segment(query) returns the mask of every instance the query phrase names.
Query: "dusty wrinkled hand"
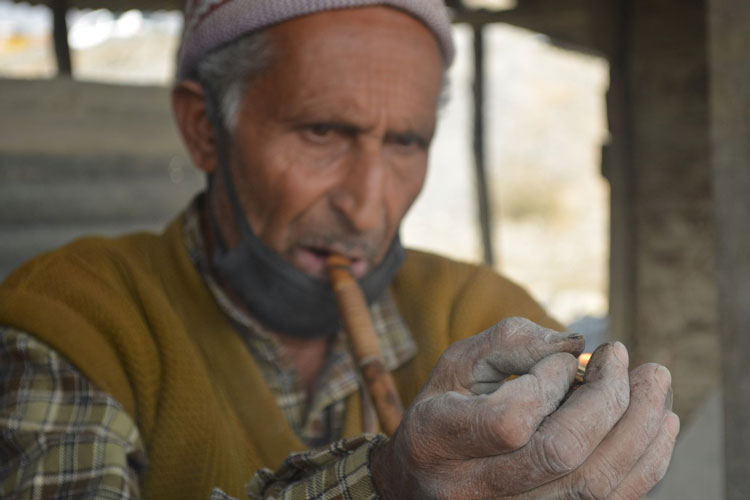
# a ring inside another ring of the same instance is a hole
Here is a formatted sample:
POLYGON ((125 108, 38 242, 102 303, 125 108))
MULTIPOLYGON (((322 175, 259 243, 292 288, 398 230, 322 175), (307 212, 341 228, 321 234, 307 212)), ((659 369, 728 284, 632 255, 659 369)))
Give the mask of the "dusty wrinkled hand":
POLYGON ((383 498, 434 498, 471 499, 504 498, 546 498, 553 499, 587 498, 640 499, 661 479, 668 465, 680 421, 666 406, 671 381, 667 369, 655 364, 643 365, 628 373, 628 353, 622 344, 607 344, 596 350, 588 366, 585 384, 560 405, 576 374, 576 357, 583 347, 583 338, 554 332, 517 317, 504 321, 481 334, 453 345, 444 353, 419 395, 408 409, 394 439, 373 453, 372 464, 374 477, 383 498), (511 374, 523 375, 515 379, 504 381, 511 374))

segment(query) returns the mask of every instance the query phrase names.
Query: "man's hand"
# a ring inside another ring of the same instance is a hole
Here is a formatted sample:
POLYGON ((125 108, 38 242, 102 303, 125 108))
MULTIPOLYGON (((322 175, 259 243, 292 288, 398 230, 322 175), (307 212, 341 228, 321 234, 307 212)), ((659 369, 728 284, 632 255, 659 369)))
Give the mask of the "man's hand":
POLYGON ((657 364, 642 365, 628 374, 628 354, 623 344, 607 344, 596 350, 588 366, 585 383, 560 406, 576 374, 576 357, 584 346, 582 336, 561 334, 517 317, 503 321, 481 334, 454 344, 444 353, 418 396, 408 410, 392 441, 372 453, 372 472, 382 498, 519 499, 543 498, 548 499, 639 499, 659 481, 666 471, 679 427, 679 418, 667 408, 671 380, 667 369, 657 364), (522 375, 505 383, 510 374, 522 375))

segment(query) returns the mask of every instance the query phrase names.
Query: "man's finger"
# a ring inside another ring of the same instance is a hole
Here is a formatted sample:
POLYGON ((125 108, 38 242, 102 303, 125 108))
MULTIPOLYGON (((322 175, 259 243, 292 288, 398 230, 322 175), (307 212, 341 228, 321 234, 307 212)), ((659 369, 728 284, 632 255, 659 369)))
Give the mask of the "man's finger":
POLYGON ((572 383, 576 369, 576 359, 568 353, 557 353, 547 357, 532 367, 529 373, 505 384, 493 393, 480 395, 464 394, 453 391, 422 401, 414 407, 414 417, 418 418, 421 427, 432 434, 443 436, 439 443, 440 449, 433 450, 439 455, 459 459, 467 459, 491 457, 521 448, 527 443, 543 419, 554 411, 572 383))
POLYGON ((552 479, 564 476, 579 467, 608 434, 623 415, 629 404, 628 360, 627 351, 621 343, 601 345, 591 358, 587 372, 587 381, 556 411, 544 420, 535 434, 524 448, 487 462, 485 474, 498 475, 502 471, 503 477, 497 477, 498 484, 503 484, 510 489, 505 494, 517 494, 546 483, 552 479), (519 478, 515 482, 508 478, 519 478))
POLYGON ((665 403, 671 380, 669 373, 663 366, 648 363, 637 368, 630 374, 630 403, 625 414, 602 442, 579 468, 553 485, 542 487, 538 492, 543 498, 549 492, 561 490, 573 497, 598 498, 605 498, 628 476, 657 436, 663 425, 666 412, 665 403))
POLYGON ((583 336, 579 334, 562 333, 542 327, 528 320, 521 318, 509 318, 504 320, 482 333, 454 344, 444 353, 426 385, 422 396, 428 396, 453 390, 469 394, 488 393, 494 391, 510 374, 521 375, 527 373, 538 361, 554 353, 566 352, 576 356, 582 352, 585 342, 583 336))
POLYGON ((576 356, 583 351, 585 340, 583 336, 579 334, 562 333, 543 327, 523 318, 508 318, 486 331, 488 348, 483 359, 488 366, 495 370, 505 374, 523 374, 528 372, 532 366, 545 357, 558 352, 567 352, 576 356))
POLYGON ((671 384, 671 377, 667 369, 658 364, 646 364, 639 367, 631 373, 630 403, 625 414, 612 431, 583 465, 574 475, 574 490, 592 492, 596 498, 602 498, 609 494, 614 487, 620 483, 636 464, 657 435, 663 424, 666 410, 665 403, 671 384))
POLYGON ((632 470, 607 498, 613 500, 631 500, 643 498, 663 477, 667 470, 680 427, 679 417, 671 411, 667 411, 663 424, 657 436, 632 470))

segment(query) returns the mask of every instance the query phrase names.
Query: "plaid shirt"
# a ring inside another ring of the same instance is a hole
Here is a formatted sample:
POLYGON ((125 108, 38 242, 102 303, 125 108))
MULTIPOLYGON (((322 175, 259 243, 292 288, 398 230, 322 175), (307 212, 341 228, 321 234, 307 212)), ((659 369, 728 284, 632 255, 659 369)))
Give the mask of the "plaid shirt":
POLYGON ((110 396, 94 388, 90 382, 56 353, 27 334, 8 328, 0 328, 0 499, 71 498, 133 499, 139 497, 138 473, 145 465, 144 448, 135 425, 120 405, 110 396))
MULTIPOLYGON (((139 499, 138 475, 147 465, 147 457, 136 426, 117 401, 94 386, 55 352, 26 333, 0 326, 0 498, 78 498, 139 499)), ((339 439, 342 431, 346 397, 359 388, 358 377, 343 335, 336 336, 323 370, 310 396, 301 382, 292 361, 274 335, 225 294, 210 272, 199 226, 198 211, 194 202, 184 214, 183 236, 187 250, 219 304, 236 325, 274 394, 291 427, 308 446, 317 447, 339 439)), ((374 435, 365 435, 355 439, 336 442, 324 449, 292 455, 276 473, 264 469, 257 472, 247 487, 251 499, 272 498, 301 500, 311 498, 361 498, 376 498, 369 471, 369 452, 385 438, 374 435)), ((388 369, 393 370, 414 356, 417 348, 390 294, 386 294, 370 308, 388 369)), ((217 489, 211 499, 229 498, 217 489)))

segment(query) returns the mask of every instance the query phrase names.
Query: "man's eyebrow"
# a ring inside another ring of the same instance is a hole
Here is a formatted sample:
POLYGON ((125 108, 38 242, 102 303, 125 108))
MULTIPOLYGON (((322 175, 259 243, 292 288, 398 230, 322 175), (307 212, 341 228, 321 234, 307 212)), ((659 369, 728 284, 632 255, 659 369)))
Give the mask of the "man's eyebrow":
POLYGON ((332 118, 317 118, 296 117, 286 121, 296 128, 303 128, 313 126, 323 126, 353 135, 367 132, 367 128, 358 125, 354 123, 343 120, 332 118))
MULTIPOLYGON (((344 120, 323 118, 321 119, 312 119, 308 121, 304 120, 300 123, 299 127, 305 127, 313 125, 325 126, 351 135, 366 134, 372 128, 359 125, 344 120)), ((385 142, 413 142, 422 147, 428 147, 432 133, 425 133, 416 129, 410 128, 400 130, 387 130, 384 137, 385 142)))
POLYGON ((367 128, 352 123, 340 120, 321 120, 316 122, 314 121, 309 124, 314 125, 321 125, 353 135, 365 133, 367 132, 367 128))
POLYGON ((384 140, 387 142, 408 142, 416 144, 420 147, 425 148, 429 145, 431 134, 425 134, 417 130, 411 129, 399 131, 387 131, 384 140))

